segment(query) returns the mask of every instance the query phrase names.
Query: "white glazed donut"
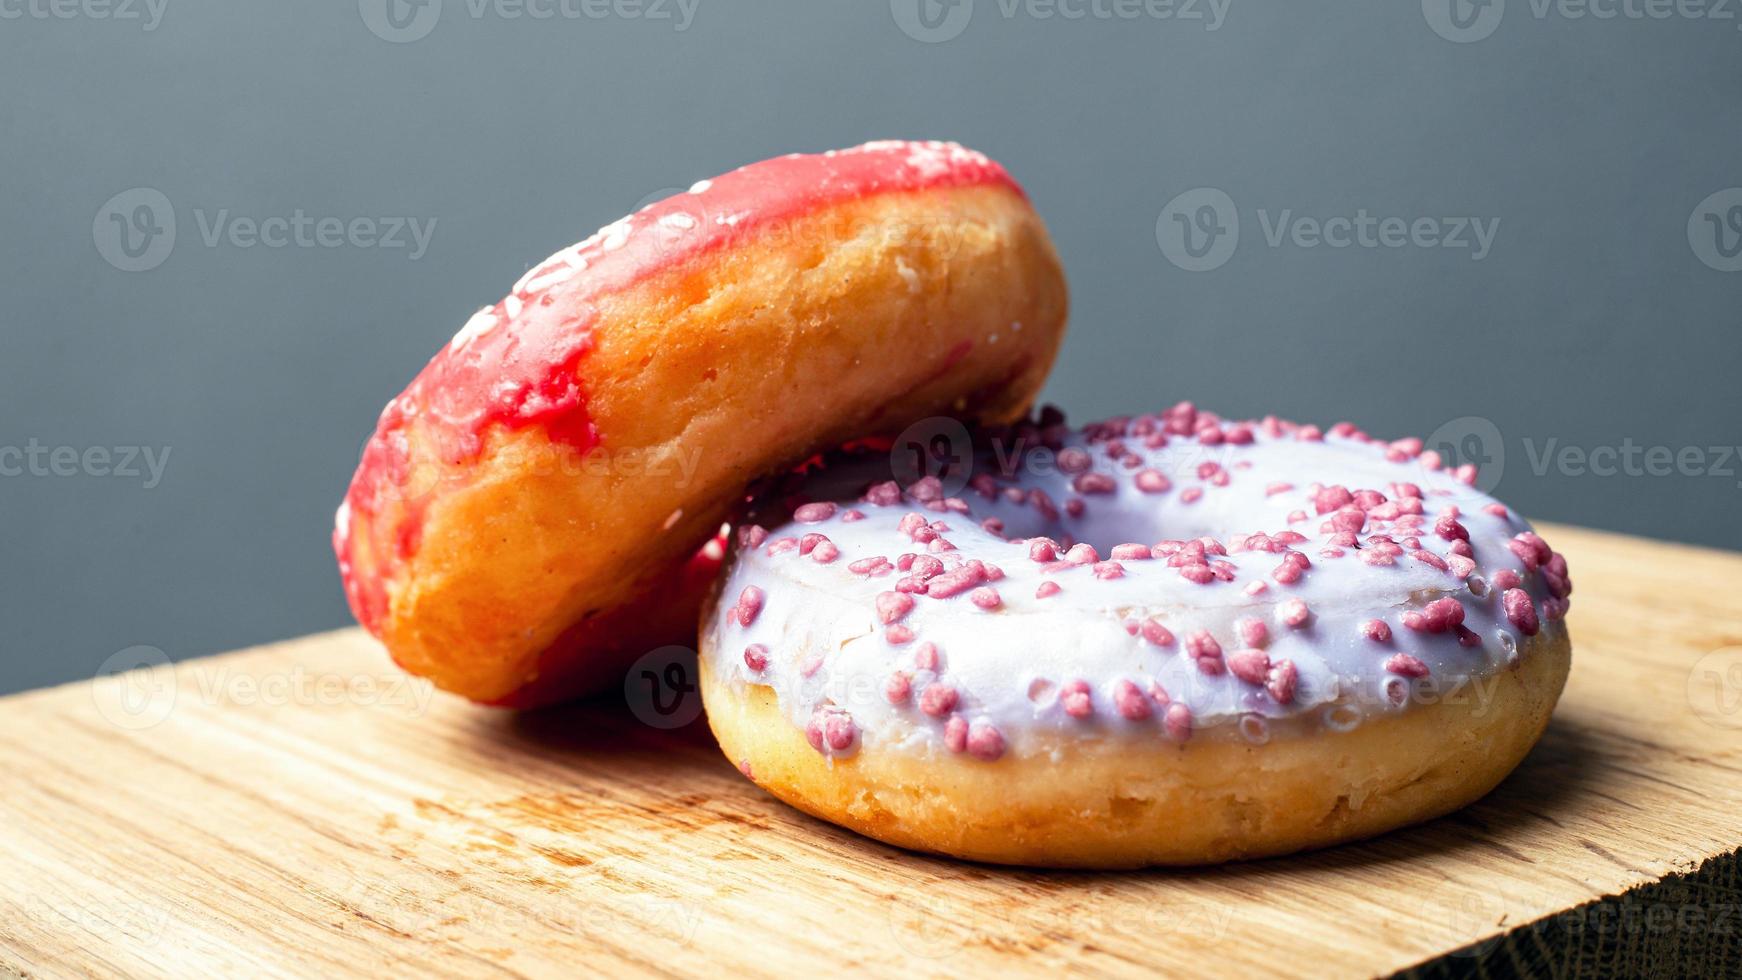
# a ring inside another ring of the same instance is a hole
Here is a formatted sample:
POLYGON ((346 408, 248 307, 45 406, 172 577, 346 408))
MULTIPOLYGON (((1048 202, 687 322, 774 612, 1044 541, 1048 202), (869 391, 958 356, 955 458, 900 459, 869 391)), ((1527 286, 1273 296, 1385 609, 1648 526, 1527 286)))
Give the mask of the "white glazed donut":
POLYGON ((1206 862, 1279 853, 1367 835, 1450 811, 1486 793, 1517 764, 1544 728, 1569 668, 1567 564, 1507 508, 1472 487, 1474 470, 1447 471, 1419 440, 1376 441, 1345 423, 1326 431, 1273 419, 1232 424, 1184 403, 1166 412, 1068 430, 1056 415, 976 437, 970 465, 899 486, 884 455, 840 460, 765 498, 756 523, 739 526, 730 566, 702 623, 702 685, 710 722, 726 753, 752 779, 797 807, 894 844, 991 862, 1092 867, 1206 862))

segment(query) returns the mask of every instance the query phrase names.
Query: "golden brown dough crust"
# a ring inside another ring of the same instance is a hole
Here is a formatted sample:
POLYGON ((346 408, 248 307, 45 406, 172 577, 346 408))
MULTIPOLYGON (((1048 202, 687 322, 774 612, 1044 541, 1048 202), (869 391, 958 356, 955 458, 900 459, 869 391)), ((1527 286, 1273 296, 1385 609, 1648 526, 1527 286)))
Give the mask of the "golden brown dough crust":
POLYGON ((741 244, 695 257, 598 300, 594 344, 578 367, 600 445, 586 454, 536 428, 488 430, 477 458, 454 461, 418 417, 404 427, 416 500, 385 502, 372 514, 340 514, 348 580, 384 582, 385 610, 375 630, 401 666, 471 699, 525 706, 612 684, 626 659, 663 642, 692 642, 701 576, 675 571, 719 530, 751 481, 854 438, 899 431, 917 420, 946 413, 971 420, 1005 422, 1025 411, 1047 375, 1065 327, 1067 300, 1063 274, 1041 221, 1018 191, 1001 183, 874 195, 818 209, 772 227, 741 244), (416 550, 401 561, 388 552, 412 528, 416 550))
POLYGON ((1488 693, 1415 706, 1398 715, 1370 720, 1349 731, 1275 737, 1264 745, 1198 736, 1183 745, 1162 739, 1068 739, 1011 752, 991 765, 963 754, 924 754, 868 747, 849 758, 832 760, 814 750, 786 715, 770 687, 726 688, 702 661, 701 688, 709 722, 726 756, 762 788, 808 813, 896 846, 993 863, 1080 868, 1129 868, 1153 865, 1196 865, 1275 855, 1366 837, 1449 813, 1485 795, 1518 765, 1543 732, 1569 671, 1571 651, 1566 631, 1559 627, 1527 640, 1517 665, 1494 676, 1488 693))

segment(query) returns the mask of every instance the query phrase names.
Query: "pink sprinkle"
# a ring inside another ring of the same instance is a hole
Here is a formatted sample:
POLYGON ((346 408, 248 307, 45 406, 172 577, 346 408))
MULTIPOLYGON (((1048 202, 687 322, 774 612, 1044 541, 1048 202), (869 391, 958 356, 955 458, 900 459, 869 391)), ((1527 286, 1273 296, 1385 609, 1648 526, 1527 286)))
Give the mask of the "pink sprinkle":
POLYGON ((842 522, 856 522, 864 519, 865 515, 862 511, 855 509, 848 509, 842 513, 842 522))
POLYGON ((967 721, 959 716, 953 716, 945 723, 944 738, 946 746, 950 751, 958 753, 962 752, 966 749, 969 727, 967 721))
POLYGON ((1483 507, 1484 512, 1496 517, 1503 519, 1509 519, 1509 513, 1507 509, 1504 505, 1497 503, 1489 503, 1483 507))
POLYGON ((1271 496, 1288 492, 1294 489, 1294 484, 1285 482, 1275 482, 1268 484, 1265 490, 1265 496, 1271 496))
POLYGON ((893 591, 886 591, 878 594, 875 600, 875 604, 879 619, 882 624, 887 625, 900 621, 915 607, 915 601, 911 595, 893 591))
POLYGON ((1298 628, 1306 624, 1310 618, 1310 610, 1303 600, 1296 598, 1291 598, 1282 603, 1278 608, 1279 616, 1286 625, 1294 628, 1298 628))
POLYGON ((1502 604, 1509 621, 1527 636, 1534 636, 1539 632, 1540 622, 1530 595, 1520 588, 1514 587, 1506 590, 1502 596, 1502 604))
POLYGON ((1286 705, 1294 702, 1298 687, 1298 670, 1291 660, 1285 659, 1276 663, 1271 670, 1265 685, 1267 691, 1276 703, 1286 705))
POLYGON ((949 598, 967 592, 985 580, 984 566, 970 563, 962 565, 951 571, 945 572, 929 580, 926 587, 926 595, 933 598, 949 598))
POLYGON ((1250 596, 1257 596, 1262 594, 1268 590, 1268 584, 1262 580, 1255 579, 1251 581, 1245 586, 1243 591, 1250 596))
POLYGON ((1467 579, 1475 570, 1476 564, 1472 559, 1461 555, 1451 554, 1446 560, 1451 573, 1460 580, 1467 579))
POLYGON ((762 673, 769 665, 768 648, 765 644, 751 644, 745 648, 743 656, 746 666, 753 671, 762 673))
POLYGON ((1044 599, 1058 594, 1063 590, 1056 582, 1048 581, 1040 584, 1037 588, 1035 595, 1035 599, 1044 599))
POLYGON ((1511 569, 1502 569, 1494 574, 1492 581, 1493 586, 1497 589, 1506 590, 1518 587, 1521 583, 1521 578, 1517 572, 1511 569))
POLYGON ((885 634, 887 642, 893 645, 903 645, 910 642, 915 638, 915 633, 909 628, 900 624, 887 627, 885 634))
POLYGON ((799 541, 798 546, 799 555, 810 555, 819 544, 829 540, 825 535, 815 532, 805 534, 799 541))
POLYGON ((1203 489, 1196 487, 1185 489, 1180 495, 1180 499, 1182 503, 1189 504, 1195 503, 1203 497, 1203 489))
POLYGON ((938 477, 929 475, 921 478, 907 488, 907 493, 919 501, 926 502, 941 500, 944 496, 941 481, 938 477))
POLYGON ((1117 561, 1103 561, 1093 564, 1093 573, 1097 579, 1108 580, 1121 578, 1124 574, 1124 567, 1117 561))
POLYGON ((899 504, 902 498, 901 490, 896 482, 892 480, 874 485, 867 490, 865 496, 866 502, 879 506, 893 506, 899 504))
POLYGON ((1057 543, 1048 538, 1037 538, 1030 540, 1028 553, 1031 560, 1038 562, 1052 562, 1058 559, 1057 543))
POLYGON ((761 526, 753 524, 739 528, 738 540, 741 548, 754 549, 759 548, 768 537, 769 532, 761 526))
POLYGON ((743 589, 735 607, 736 618, 740 626, 747 627, 753 623, 763 607, 765 599, 765 594, 762 589, 750 584, 743 589))
POLYGON ((1072 487, 1078 492, 1086 495, 1107 494, 1113 493, 1116 488, 1116 484, 1113 478, 1108 474, 1091 472, 1079 475, 1072 481, 1072 487))
POLYGON ((1152 710, 1149 700, 1135 683, 1127 679, 1120 679, 1115 686, 1114 697, 1115 706, 1120 715, 1128 720, 1137 721, 1150 718, 1152 710))
POLYGON ((942 717, 954 710, 959 701, 959 694, 954 687, 940 683, 932 683, 921 692, 919 700, 920 710, 931 717, 942 717))
POLYGON ((914 657, 915 664, 918 669, 931 671, 935 673, 939 670, 940 661, 937 646, 933 643, 928 641, 920 644, 915 650, 914 657))
POLYGON ((1093 711, 1089 686, 1086 681, 1078 679, 1067 682, 1061 686, 1059 693, 1059 703, 1067 715, 1079 719, 1088 717, 1093 711))
POLYGON ((1208 630, 1198 630, 1186 636, 1186 649, 1189 655, 1197 659, 1210 658, 1220 658, 1223 653, 1221 646, 1208 630))
POLYGON ((984 761, 994 761, 1002 756, 1006 750, 1006 743, 1000 731, 991 722, 973 722, 967 733, 965 744, 968 753, 984 761))
POLYGON ((1263 621, 1255 618, 1243 618, 1235 625, 1247 647, 1260 648, 1266 645, 1269 640, 1269 629, 1263 621))
POLYGON ((1428 675, 1430 671, 1426 664, 1421 660, 1408 654, 1398 653, 1386 660, 1384 668, 1387 672, 1411 678, 1420 678, 1428 675))
POLYGON ((984 610, 993 610, 999 608, 1002 604, 1001 597, 997 590, 990 587, 981 587, 973 590, 970 594, 970 601, 977 607, 984 610))
POLYGON ((831 713, 825 725, 825 735, 830 748, 836 751, 843 751, 851 747, 857 739, 857 726, 846 712, 831 713))
POLYGON ((1389 642, 1392 636, 1392 632, 1388 624, 1384 620, 1372 619, 1363 623, 1360 630, 1366 638, 1375 642, 1384 643, 1389 642))
POLYGON ((1057 452, 1056 461, 1059 470, 1068 475, 1074 475, 1087 472, 1092 464, 1092 459, 1086 451, 1077 447, 1068 447, 1057 452))
POLYGON ((892 704, 897 705, 906 704, 911 696, 911 679, 906 673, 898 671, 891 675, 886 684, 884 693, 887 701, 892 704))
POLYGON ((1452 515, 1445 515, 1437 519, 1434 529, 1436 534, 1446 540, 1469 540, 1469 534, 1466 528, 1452 515))
POLYGON ((833 516, 838 509, 833 502, 814 502, 805 504, 797 508, 793 514, 794 521, 804 524, 812 524, 821 522, 833 516))
POLYGON ((1333 513, 1329 522, 1330 527, 1335 531, 1353 533, 1357 533, 1364 528, 1367 518, 1367 514, 1356 507, 1346 507, 1333 513))
POLYGON ((1446 597, 1429 603, 1419 612, 1408 612, 1403 615, 1404 624, 1413 630, 1434 633, 1442 633, 1462 624, 1466 611, 1456 598, 1446 597))
POLYGON ((1534 570, 1552 557, 1552 551, 1543 539, 1534 533, 1526 531, 1516 535, 1508 545, 1509 549, 1523 562, 1527 570, 1534 570))
POLYGON ((1110 558, 1117 561, 1148 560, 1152 558, 1151 549, 1145 545, 1133 543, 1122 543, 1114 546, 1110 554, 1110 558))
POLYGON ((1241 649, 1233 652, 1226 657, 1227 670, 1243 682, 1255 685, 1265 684, 1271 666, 1269 658, 1263 651, 1255 649, 1241 649))
POLYGON ((1094 547, 1086 543, 1080 543, 1071 547, 1065 555, 1063 560, 1075 565, 1090 565, 1100 560, 1098 553, 1094 547))
POLYGON ((1375 550, 1370 548, 1361 550, 1358 554, 1363 562, 1371 566, 1380 567, 1395 565, 1395 558, 1390 552, 1375 550))
POLYGON ((1200 585, 1210 583, 1216 579, 1216 575, 1207 564, 1192 564, 1180 567, 1179 572, 1182 578, 1200 585))
POLYGON ((1138 472, 1135 477, 1135 485, 1141 492, 1149 494, 1162 494, 1171 488, 1171 483, 1167 477, 1159 471, 1152 468, 1146 468, 1138 472))
POLYGON ((1321 515, 1333 512, 1353 502, 1354 498, 1350 491, 1341 485, 1324 488, 1314 495, 1314 505, 1317 513, 1321 515))
POLYGON ((884 557, 878 556, 853 561, 847 566, 848 570, 854 574, 870 577, 875 577, 887 574, 894 570, 894 566, 884 557))
POLYGON ((1175 642, 1175 635, 1158 620, 1152 617, 1144 620, 1141 625, 1140 632, 1144 640, 1156 646, 1172 646, 1175 642))
POLYGON ((1175 701, 1169 704, 1164 715, 1164 727, 1168 735, 1176 741, 1183 742, 1189 739, 1192 733, 1193 723, 1192 711, 1182 702, 1175 701))
POLYGON ((769 544, 766 550, 766 554, 771 557, 797 550, 800 545, 795 537, 787 536, 775 540, 769 544))
POLYGON ((1411 551, 1409 557, 1442 571, 1448 571, 1450 567, 1446 559, 1441 558, 1431 552, 1424 550, 1411 551))
POLYGON ((816 674, 823 664, 823 654, 819 651, 807 655, 798 666, 801 676, 808 678, 816 674))
POLYGON ((840 552, 837 546, 830 541, 825 540, 817 545, 811 556, 814 561, 820 564, 830 564, 839 558, 840 552))

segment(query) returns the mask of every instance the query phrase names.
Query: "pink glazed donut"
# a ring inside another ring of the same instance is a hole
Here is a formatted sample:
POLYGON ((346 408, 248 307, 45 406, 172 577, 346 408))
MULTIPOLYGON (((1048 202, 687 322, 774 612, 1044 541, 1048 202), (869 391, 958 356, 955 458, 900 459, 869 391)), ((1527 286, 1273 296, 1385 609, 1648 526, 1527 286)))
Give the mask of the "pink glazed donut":
POLYGON ((761 496, 753 521, 738 526, 729 563, 702 621, 702 689, 710 723, 728 757, 762 787, 803 810, 894 845, 997 863, 1078 867, 1196 864, 1277 854, 1375 834, 1452 811, 1485 794, 1516 766, 1543 731, 1569 669, 1567 564, 1520 517, 1474 487, 1474 468, 1449 469, 1417 439, 1378 441, 1345 422, 1325 430, 1275 419, 1232 423, 1183 403, 1168 411, 1068 429, 1056 413, 976 436, 961 465, 902 484, 890 478, 893 457, 873 453, 830 461, 761 496))

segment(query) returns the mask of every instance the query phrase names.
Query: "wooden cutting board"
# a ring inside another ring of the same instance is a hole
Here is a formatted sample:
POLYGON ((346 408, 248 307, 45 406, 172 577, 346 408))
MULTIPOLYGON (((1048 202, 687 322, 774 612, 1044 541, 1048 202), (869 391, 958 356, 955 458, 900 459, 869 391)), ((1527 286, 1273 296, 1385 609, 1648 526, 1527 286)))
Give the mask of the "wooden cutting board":
MULTIPOLYGON (((348 630, 0 699, 0 964, 27 975, 348 975, 797 974, 825 976, 847 970, 923 976, 1079 970, 1116 974, 1328 973, 1350 975, 1550 963, 1566 973, 1609 964, 1693 963, 1737 975, 1737 854, 1742 832, 1742 556, 1552 526, 1544 534, 1570 557, 1575 579, 1573 677, 1546 738, 1515 775, 1479 805, 1432 824, 1316 854, 1200 870, 1109 874, 1046 873, 950 862, 898 851, 800 815, 757 790, 717 753, 703 723, 665 731, 616 702, 519 715, 474 707, 402 677, 367 636, 348 630)), ((131 650, 115 663, 150 662, 151 651, 131 650)))

